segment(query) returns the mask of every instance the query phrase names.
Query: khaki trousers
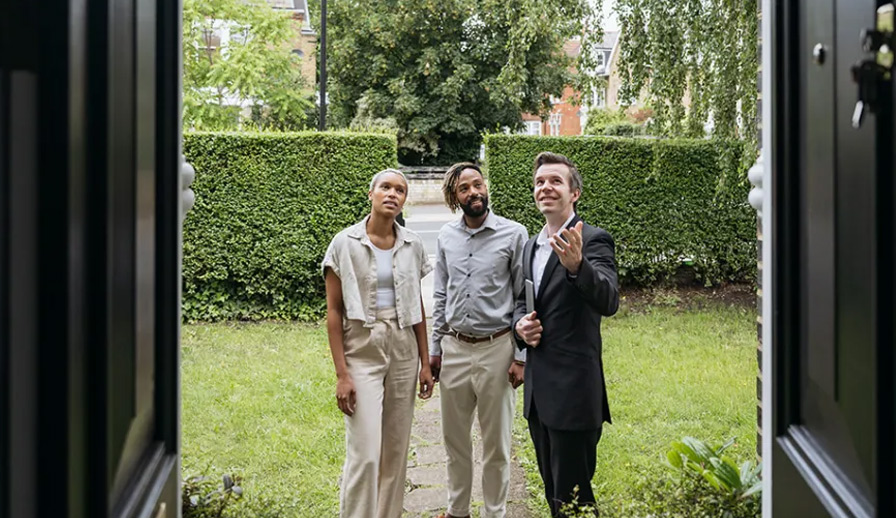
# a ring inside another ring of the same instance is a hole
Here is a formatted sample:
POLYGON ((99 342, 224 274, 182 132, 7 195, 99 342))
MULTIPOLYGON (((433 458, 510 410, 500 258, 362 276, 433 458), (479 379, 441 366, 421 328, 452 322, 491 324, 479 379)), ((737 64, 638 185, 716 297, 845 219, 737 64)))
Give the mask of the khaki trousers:
POLYGON ((510 461, 515 392, 508 380, 508 369, 514 357, 514 345, 510 333, 493 340, 472 344, 447 335, 441 341, 443 352, 440 379, 440 396, 442 412, 442 426, 447 455, 448 487, 448 513, 454 516, 465 516, 470 514, 473 469, 471 436, 474 410, 478 412, 482 435, 483 455, 482 485, 484 504, 479 515, 483 518, 501 518, 505 516, 510 474, 510 461))
POLYGON ((362 321, 348 320, 344 327, 344 344, 347 367, 353 380, 356 392, 356 408, 353 416, 345 416, 346 438, 346 457, 343 470, 340 500, 340 516, 344 518, 400 518, 402 513, 409 441, 413 417, 419 357, 415 335, 411 327, 399 329, 394 308, 378 311, 377 318, 372 328, 364 328, 362 321))

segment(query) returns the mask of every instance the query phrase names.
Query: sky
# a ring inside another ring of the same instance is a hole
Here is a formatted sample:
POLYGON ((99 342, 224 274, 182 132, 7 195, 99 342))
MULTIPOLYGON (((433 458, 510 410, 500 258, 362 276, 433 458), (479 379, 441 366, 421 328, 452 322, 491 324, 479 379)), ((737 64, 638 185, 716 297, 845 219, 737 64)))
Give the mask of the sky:
POLYGON ((618 23, 612 9, 615 3, 615 0, 603 0, 602 4, 603 10, 603 29, 606 31, 613 31, 618 30, 618 23))

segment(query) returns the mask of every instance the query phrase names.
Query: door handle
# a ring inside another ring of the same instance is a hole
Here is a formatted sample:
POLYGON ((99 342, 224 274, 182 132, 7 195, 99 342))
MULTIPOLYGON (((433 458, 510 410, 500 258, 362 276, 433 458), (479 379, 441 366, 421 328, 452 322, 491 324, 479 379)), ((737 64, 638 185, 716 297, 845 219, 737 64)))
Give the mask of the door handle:
POLYGON ((875 29, 862 29, 860 39, 863 51, 874 54, 874 58, 860 61, 851 67, 853 79, 858 84, 858 97, 852 117, 852 126, 857 129, 862 125, 866 112, 874 113, 878 106, 879 90, 882 82, 891 80, 891 73, 894 61, 894 54, 893 50, 896 46, 894 39, 894 5, 890 3, 877 8, 875 29))

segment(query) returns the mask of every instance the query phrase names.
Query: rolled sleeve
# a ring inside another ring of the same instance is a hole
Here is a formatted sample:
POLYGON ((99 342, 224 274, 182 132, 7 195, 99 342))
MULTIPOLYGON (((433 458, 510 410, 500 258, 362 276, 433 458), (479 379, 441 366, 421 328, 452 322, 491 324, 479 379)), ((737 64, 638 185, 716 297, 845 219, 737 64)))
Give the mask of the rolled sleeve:
POLYGON ((433 271, 433 267, 431 263, 423 245, 422 240, 417 242, 420 264, 420 278, 421 280, 428 274, 433 271))
POLYGON ((326 269, 331 268, 337 276, 341 277, 338 265, 335 257, 336 249, 335 251, 334 241, 331 242, 327 249, 321 264, 321 272, 323 277, 326 278, 326 269))

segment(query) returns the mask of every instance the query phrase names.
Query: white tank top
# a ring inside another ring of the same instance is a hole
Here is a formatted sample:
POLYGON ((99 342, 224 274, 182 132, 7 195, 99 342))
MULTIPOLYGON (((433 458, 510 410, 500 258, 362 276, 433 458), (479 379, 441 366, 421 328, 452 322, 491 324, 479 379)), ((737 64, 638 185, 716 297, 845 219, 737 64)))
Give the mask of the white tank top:
POLYGON ((377 307, 378 309, 395 307, 395 294, 393 273, 392 266, 393 249, 385 250, 380 249, 371 244, 376 256, 377 270, 377 307))

